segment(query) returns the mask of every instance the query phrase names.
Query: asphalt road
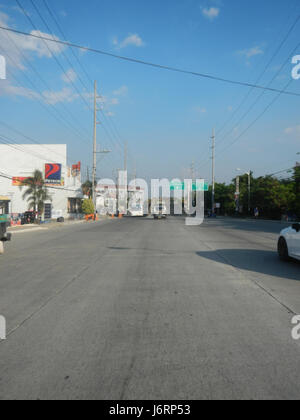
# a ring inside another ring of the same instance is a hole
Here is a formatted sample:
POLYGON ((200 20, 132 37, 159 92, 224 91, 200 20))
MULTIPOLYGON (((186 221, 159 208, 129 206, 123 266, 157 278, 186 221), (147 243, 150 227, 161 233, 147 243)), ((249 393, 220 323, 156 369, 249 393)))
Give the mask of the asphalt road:
POLYGON ((276 253, 277 232, 283 227, 278 223, 226 220, 207 221, 200 227, 186 227, 182 218, 162 220, 124 218, 96 223, 56 228, 47 232, 39 231, 16 234, 0 260, 0 313, 7 318, 8 338, 0 343, 0 399, 300 399, 300 342, 291 338, 291 319, 294 314, 300 314, 300 263, 284 263, 278 260, 276 253))

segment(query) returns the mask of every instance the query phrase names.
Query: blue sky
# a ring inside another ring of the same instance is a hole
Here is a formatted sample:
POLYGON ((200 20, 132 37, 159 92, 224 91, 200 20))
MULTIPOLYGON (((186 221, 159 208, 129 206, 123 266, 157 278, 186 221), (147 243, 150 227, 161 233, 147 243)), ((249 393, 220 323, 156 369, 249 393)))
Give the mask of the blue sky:
MULTIPOLYGON (((267 93, 246 113, 262 92, 255 90, 251 91, 243 106, 233 114, 243 99, 249 92, 249 88, 156 69, 86 52, 74 51, 91 80, 98 80, 103 112, 99 117, 103 124, 98 129, 98 141, 102 148, 111 149, 111 153, 100 158, 98 176, 110 177, 113 170, 123 166, 122 144, 126 141, 129 147, 129 173, 136 167, 138 177, 187 177, 193 160, 197 175, 210 180, 209 139, 214 126, 216 129, 216 176, 218 182, 227 182, 235 176, 237 168, 254 170, 256 176, 271 173, 293 166, 300 148, 300 97, 282 95, 268 111, 235 143, 236 139, 263 111, 277 94, 267 93), (220 131, 226 121, 226 127, 220 131)), ((272 87, 282 89, 291 79, 291 54, 300 41, 300 21, 270 64, 270 60, 300 13, 299 0, 163 0, 87 0, 48 0, 48 4, 58 20, 69 41, 121 55, 236 80, 253 83, 264 72, 259 84, 267 86, 274 77, 272 87), (288 60, 281 73, 279 68, 288 60)), ((50 52, 44 42, 6 33, 0 30, 0 53, 8 58, 8 77, 6 81, 0 80, 0 133, 20 142, 28 142, 1 123, 4 122, 42 143, 68 143, 70 163, 82 160, 84 167, 91 164, 92 114, 85 104, 91 105, 91 85, 69 49, 49 43, 50 52), (59 122, 53 115, 58 115, 59 122)), ((0 6, 0 25, 30 32, 34 29, 14 0, 2 0, 0 6)), ((37 29, 45 34, 50 34, 29 0, 19 0, 37 29)), ((63 39, 42 0, 33 0, 56 38, 63 39)), ((289 86, 289 90, 300 93, 300 79, 289 86)), ((300 47, 293 55, 300 54, 300 47)))

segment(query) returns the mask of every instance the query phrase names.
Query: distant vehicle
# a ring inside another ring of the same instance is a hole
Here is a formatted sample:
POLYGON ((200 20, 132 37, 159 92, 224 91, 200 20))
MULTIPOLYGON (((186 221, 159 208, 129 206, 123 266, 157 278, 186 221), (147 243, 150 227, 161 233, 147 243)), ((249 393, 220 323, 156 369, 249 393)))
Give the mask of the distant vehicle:
POLYGON ((161 203, 162 204, 155 205, 153 209, 153 213, 154 219, 165 219, 167 216, 167 209, 165 205, 161 203))
POLYGON ((7 228, 10 224, 10 218, 8 214, 5 214, 6 208, 6 204, 4 201, 0 201, 0 254, 4 254, 4 242, 12 240, 11 239, 11 234, 7 232, 7 228))
POLYGON ((136 205, 131 207, 128 212, 131 217, 143 217, 144 215, 144 210, 142 205, 136 205))
POLYGON ((286 261, 292 258, 300 260, 300 223, 295 223, 290 227, 283 230, 280 234, 278 242, 278 254, 281 259, 286 261))

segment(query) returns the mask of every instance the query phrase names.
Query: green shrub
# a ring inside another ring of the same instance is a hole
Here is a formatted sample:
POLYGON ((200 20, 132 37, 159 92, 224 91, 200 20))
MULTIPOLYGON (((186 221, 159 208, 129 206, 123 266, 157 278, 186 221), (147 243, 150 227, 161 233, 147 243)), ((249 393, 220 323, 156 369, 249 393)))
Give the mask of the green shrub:
POLYGON ((84 199, 82 205, 82 210, 84 214, 94 214, 95 210, 94 204, 92 199, 84 199))

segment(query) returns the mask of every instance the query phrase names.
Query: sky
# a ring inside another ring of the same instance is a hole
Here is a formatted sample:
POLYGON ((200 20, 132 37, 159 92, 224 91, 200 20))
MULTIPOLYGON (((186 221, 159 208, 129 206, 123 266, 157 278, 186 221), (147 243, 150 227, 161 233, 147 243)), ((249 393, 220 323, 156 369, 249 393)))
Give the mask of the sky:
MULTIPOLYGON (((99 154, 97 173, 98 177, 112 177, 116 170, 124 166, 124 143, 128 145, 128 173, 143 178, 161 178, 190 177, 192 164, 197 177, 211 181, 211 137, 214 128, 216 133, 216 181, 229 182, 236 176, 238 167, 242 173, 252 169, 255 176, 270 174, 292 167, 300 150, 300 97, 270 92, 146 66, 11 33, 0 29, 0 52, 7 60, 7 80, 0 80, 0 135, 17 143, 28 143, 28 137, 39 143, 67 143, 69 163, 82 161, 84 173, 92 164, 93 113, 93 81, 97 80, 99 91, 98 150, 110 150, 105 154, 99 154)), ((296 0, 143 0, 21 0, 2 0, 0 4, 0 26, 57 38, 110 53, 232 80, 300 93, 300 80, 292 80, 292 56, 300 55, 300 21, 295 24, 300 12, 300 2, 296 0)))

